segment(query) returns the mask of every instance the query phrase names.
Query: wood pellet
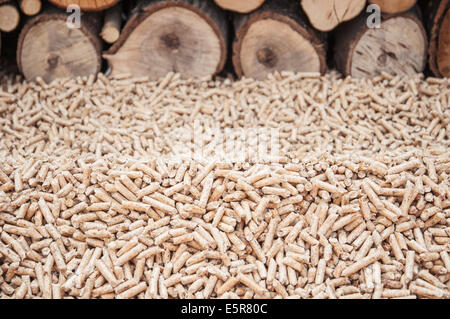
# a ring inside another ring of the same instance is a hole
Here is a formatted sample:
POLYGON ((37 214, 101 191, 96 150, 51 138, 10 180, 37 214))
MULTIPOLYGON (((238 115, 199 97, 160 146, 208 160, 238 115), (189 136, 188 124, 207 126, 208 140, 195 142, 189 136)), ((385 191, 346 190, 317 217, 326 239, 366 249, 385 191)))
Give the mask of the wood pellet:
POLYGON ((424 79, 419 75, 407 80, 382 74, 371 80, 341 78, 337 73, 303 78, 291 73, 274 73, 265 81, 217 79, 184 80, 172 73, 158 82, 128 77, 108 78, 100 74, 97 78, 61 79, 48 84, 8 80, 0 93, 0 299, 177 298, 313 298, 317 299, 450 298, 450 149, 450 79, 424 79), (234 136, 232 148, 225 140, 234 136), (257 157, 262 147, 267 157, 257 157))

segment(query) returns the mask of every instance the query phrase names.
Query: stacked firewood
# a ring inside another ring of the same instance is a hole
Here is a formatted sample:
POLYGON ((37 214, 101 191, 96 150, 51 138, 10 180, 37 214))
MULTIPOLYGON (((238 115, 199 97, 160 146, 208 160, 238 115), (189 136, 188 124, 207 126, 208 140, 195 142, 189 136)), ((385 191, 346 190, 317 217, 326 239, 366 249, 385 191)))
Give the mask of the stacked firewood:
POLYGON ((369 78, 384 73, 407 76, 424 71, 428 64, 433 76, 450 77, 450 0, 428 0, 421 8, 416 0, 174 0, 91 0, 30 0, 10 1, 0 0, 0 32, 7 33, 21 27, 17 48, 17 61, 19 68, 27 79, 43 78, 47 83, 56 78, 94 74, 102 70, 103 58, 107 61, 112 75, 129 74, 157 79, 170 72, 178 72, 184 77, 207 77, 222 72, 230 55, 236 76, 264 79, 268 73, 283 71, 325 73, 329 67, 334 67, 346 75, 369 78))

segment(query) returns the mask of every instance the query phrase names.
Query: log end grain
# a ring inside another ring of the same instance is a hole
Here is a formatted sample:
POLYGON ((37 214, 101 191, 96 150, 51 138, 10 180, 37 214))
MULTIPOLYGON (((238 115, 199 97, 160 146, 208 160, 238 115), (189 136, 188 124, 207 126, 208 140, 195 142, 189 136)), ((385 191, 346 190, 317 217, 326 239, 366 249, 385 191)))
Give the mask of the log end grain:
POLYGON ((237 37, 233 46, 233 62, 236 73, 240 77, 244 76, 260 80, 264 79, 268 74, 277 71, 308 72, 320 72, 322 73, 326 71, 326 61, 325 45, 309 28, 305 27, 290 17, 270 11, 262 11, 254 14, 237 30, 237 37))
POLYGON ((117 41, 120 36, 120 30, 119 30, 115 28, 105 28, 107 29, 103 29, 101 33, 101 36, 105 42, 109 43, 113 43, 117 41))
POLYGON ((58 78, 84 76, 98 73, 101 68, 101 43, 99 39, 97 30, 87 23, 88 19, 81 19, 86 22, 79 28, 72 29, 68 27, 66 22, 67 16, 61 13, 46 13, 35 17, 28 22, 23 29, 19 37, 17 53, 17 59, 19 68, 27 80, 33 80, 40 76, 46 83, 58 78))
POLYGON ((365 16, 351 22, 337 32, 337 40, 335 56, 337 68, 346 75, 362 78, 368 78, 379 75, 383 72, 395 75, 404 76, 409 76, 423 71, 426 63, 427 39, 424 28, 420 20, 412 12, 399 15, 385 17, 381 24, 380 28, 367 28, 366 23, 365 16))
POLYGON ((352 19, 362 12, 365 6, 366 2, 365 0, 302 0, 301 3, 303 9, 313 27, 320 31, 327 32, 332 30, 341 23, 352 19))
POLYGON ((84 11, 100 11, 114 6, 120 0, 48 0, 52 3, 60 8, 65 9, 69 6, 72 5, 77 5, 84 11))
POLYGON ((442 22, 439 34, 438 46, 437 55, 437 64, 440 74, 445 77, 450 77, 450 10, 447 11, 442 22))
POLYGON ((42 5, 41 0, 22 0, 18 2, 23 13, 29 16, 33 16, 39 13, 41 9, 42 5))
POLYGON ((429 6, 427 9, 429 36, 429 46, 428 50, 429 60, 429 65, 431 70, 436 77, 450 77, 450 30, 450 0, 441 0, 443 1, 430 2, 429 6))
POLYGON ((405 12, 413 8, 417 1, 418 0, 369 0, 369 3, 375 4, 379 6, 381 10, 381 12, 389 14, 396 14, 400 13, 405 12))
POLYGON ((120 38, 105 56, 112 68, 112 75, 126 73, 138 76, 148 76, 152 79, 157 79, 164 76, 170 72, 178 72, 184 77, 202 77, 214 75, 222 70, 225 64, 227 52, 227 25, 223 13, 211 2, 202 2, 200 7, 195 6, 186 1, 163 1, 145 8, 128 22, 124 29, 120 38))
POLYGON ((121 6, 117 6, 112 8, 106 11, 104 20, 104 24, 101 32, 101 36, 105 42, 110 43, 115 43, 119 39, 121 30, 121 6))
POLYGON ((240 13, 248 13, 255 10, 261 6, 264 2, 266 0, 248 0, 244 1, 240 0, 214 0, 217 5, 223 9, 240 13))
POLYGON ((11 3, 7 2, 4 4, 0 5, 0 31, 6 32, 10 32, 14 30, 18 27, 20 20, 20 15, 19 11, 15 5, 11 3))

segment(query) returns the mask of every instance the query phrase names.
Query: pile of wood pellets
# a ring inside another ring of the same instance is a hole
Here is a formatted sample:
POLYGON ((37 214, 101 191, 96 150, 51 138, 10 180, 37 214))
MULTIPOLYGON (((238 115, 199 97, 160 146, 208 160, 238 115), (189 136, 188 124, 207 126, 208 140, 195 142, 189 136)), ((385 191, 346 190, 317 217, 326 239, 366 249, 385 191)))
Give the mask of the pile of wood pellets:
POLYGON ((64 79, 47 84, 40 80, 30 83, 8 77, 0 93, 0 298, 303 298, 329 299, 428 298, 450 298, 450 148, 450 80, 418 77, 404 79, 384 74, 370 80, 343 78, 333 72, 324 76, 309 74, 275 73, 264 81, 217 79, 185 80, 175 73, 155 82, 128 76, 64 79), (228 130, 235 132, 256 130, 278 133, 267 148, 275 155, 266 160, 253 156, 260 144, 248 139, 240 142, 237 152, 241 157, 225 152, 224 156, 193 156, 199 148, 213 150, 221 146, 221 139, 195 137, 228 130))

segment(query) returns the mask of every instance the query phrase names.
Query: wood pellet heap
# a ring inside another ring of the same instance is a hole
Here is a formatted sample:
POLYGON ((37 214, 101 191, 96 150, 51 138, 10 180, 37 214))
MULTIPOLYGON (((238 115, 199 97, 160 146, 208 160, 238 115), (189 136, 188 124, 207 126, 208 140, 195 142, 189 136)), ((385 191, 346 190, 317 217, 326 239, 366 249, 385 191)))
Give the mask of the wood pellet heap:
POLYGON ((0 298, 375 298, 450 298, 450 190, 449 186, 450 80, 417 76, 406 79, 383 74, 371 80, 344 79, 334 72, 327 75, 276 73, 264 81, 219 79, 185 80, 172 73, 157 82, 144 78, 92 76, 73 80, 61 79, 51 83, 8 80, 9 85, 0 92, 0 298), (194 154, 199 148, 220 149, 223 139, 205 138, 199 145, 198 136, 227 130, 279 132, 269 149, 278 151, 267 161, 251 161, 259 144, 249 139, 240 142, 237 152, 245 155, 243 161, 234 161, 234 154, 227 153, 221 158, 195 156, 190 159, 179 155, 194 154))

